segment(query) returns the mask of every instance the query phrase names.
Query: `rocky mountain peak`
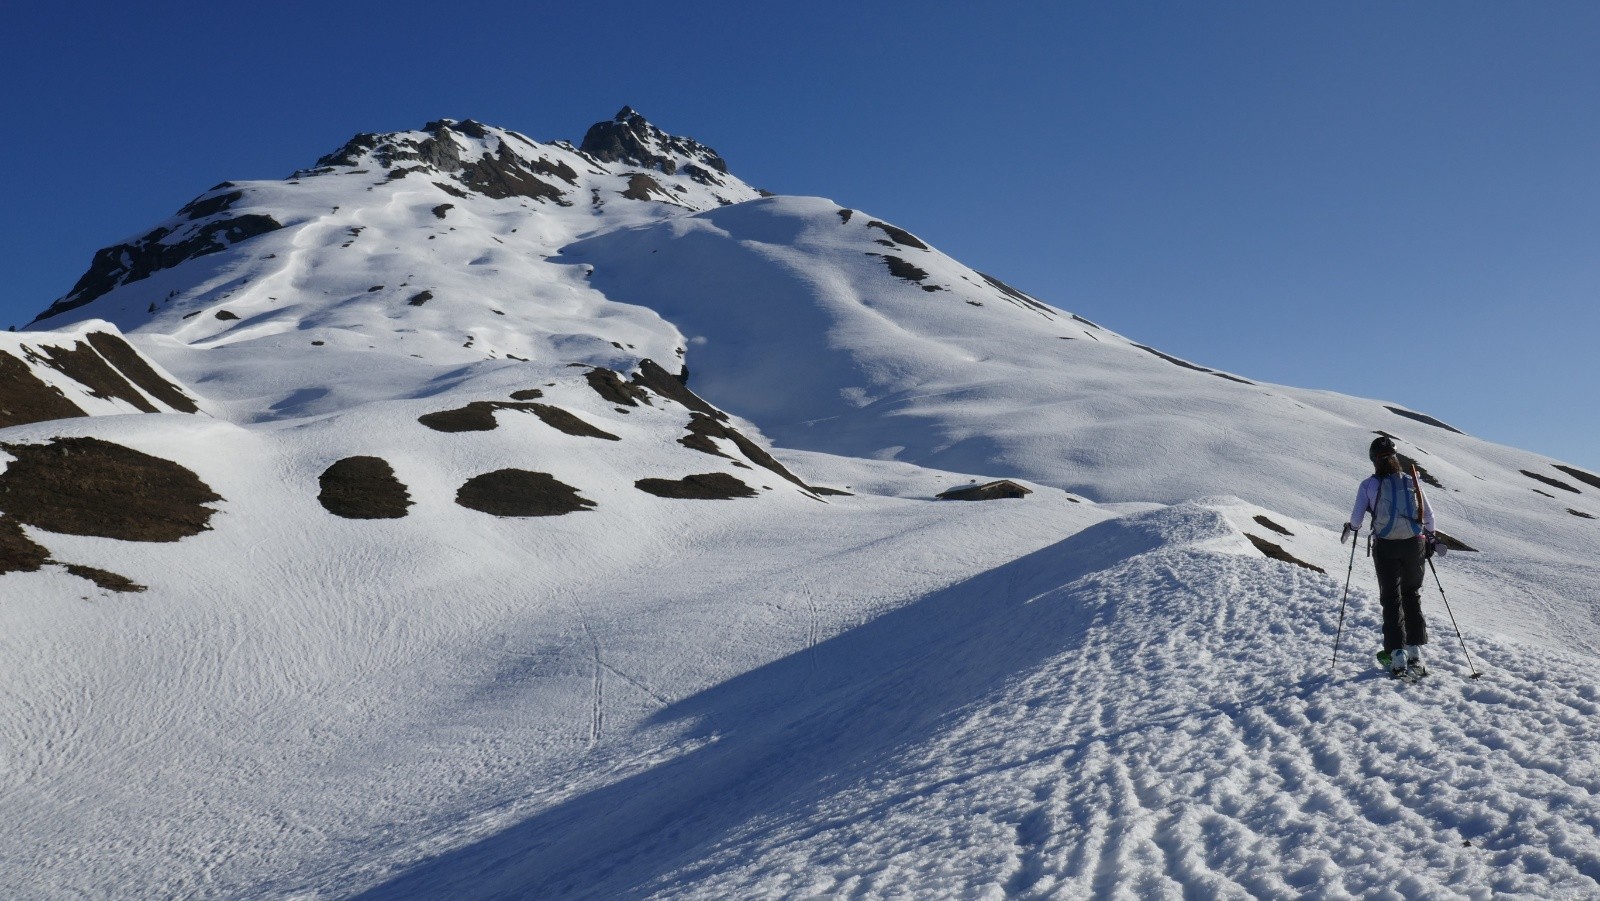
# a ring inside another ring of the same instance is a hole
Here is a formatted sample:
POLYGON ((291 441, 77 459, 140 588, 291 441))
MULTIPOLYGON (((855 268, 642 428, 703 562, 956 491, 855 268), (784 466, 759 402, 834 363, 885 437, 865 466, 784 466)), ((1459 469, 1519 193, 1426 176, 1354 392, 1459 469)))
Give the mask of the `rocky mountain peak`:
POLYGON ((724 174, 729 172, 726 162, 711 148, 692 139, 667 134, 648 121, 630 106, 624 106, 611 120, 594 124, 586 133, 579 149, 604 162, 621 162, 655 169, 667 174, 676 174, 680 166, 692 177, 703 183, 720 184, 720 180, 710 170, 724 174))

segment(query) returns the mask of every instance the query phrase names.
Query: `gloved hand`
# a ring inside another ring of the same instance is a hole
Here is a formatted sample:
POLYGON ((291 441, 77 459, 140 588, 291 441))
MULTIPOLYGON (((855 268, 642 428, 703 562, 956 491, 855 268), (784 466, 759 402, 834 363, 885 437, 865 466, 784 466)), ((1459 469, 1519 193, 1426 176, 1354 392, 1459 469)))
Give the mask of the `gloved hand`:
POLYGON ((1444 556, 1448 548, 1444 544, 1440 543, 1434 531, 1425 531, 1425 559, 1429 559, 1435 555, 1444 556))
POLYGON ((1353 534, 1359 534, 1359 529, 1352 527, 1347 521, 1343 526, 1343 530, 1341 534, 1340 541, 1341 545, 1345 543, 1346 538, 1353 534))

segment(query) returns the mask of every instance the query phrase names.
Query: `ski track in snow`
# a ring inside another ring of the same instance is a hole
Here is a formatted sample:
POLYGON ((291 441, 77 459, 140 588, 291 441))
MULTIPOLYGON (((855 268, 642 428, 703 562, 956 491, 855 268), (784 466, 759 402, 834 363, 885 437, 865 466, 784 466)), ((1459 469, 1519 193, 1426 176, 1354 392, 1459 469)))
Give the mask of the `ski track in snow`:
MULTIPOLYGON (((1470 681, 1453 633, 1434 609, 1429 680, 1396 684, 1374 667, 1375 605, 1357 593, 1346 621, 1345 657, 1329 675, 1341 584, 1284 564, 1182 544, 1164 545, 1039 592, 1037 584, 1090 549, 1138 549, 1137 528, 1114 521, 910 605, 679 705, 741 725, 708 744, 577 796, 386 883, 369 897, 626 897, 1383 898, 1592 897, 1600 888, 1599 696, 1591 665, 1480 639, 1474 656, 1486 676, 1470 681)), ((1189 528, 1206 518, 1188 510, 1154 515, 1189 528)))

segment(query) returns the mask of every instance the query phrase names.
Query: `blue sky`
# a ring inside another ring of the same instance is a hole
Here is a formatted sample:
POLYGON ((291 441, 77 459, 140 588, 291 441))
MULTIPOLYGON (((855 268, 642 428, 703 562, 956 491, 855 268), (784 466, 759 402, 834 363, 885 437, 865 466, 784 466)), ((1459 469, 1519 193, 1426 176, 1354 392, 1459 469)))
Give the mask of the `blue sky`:
POLYGON ((378 5, 65 2, 8 8, 0 37, 8 126, 0 147, 5 215, 0 218, 0 325, 23 325, 76 281, 96 249, 144 231, 220 180, 285 177, 359 132, 415 128, 436 117, 475 118, 545 139, 579 140, 587 126, 629 103, 666 130, 710 143, 746 181, 779 193, 822 195, 911 229, 953 256, 1057 305, 1175 355, 1261 380, 1384 399, 1431 414, 1471 433, 1600 472, 1596 350, 1600 326, 1600 4, 1176 2, 971 3, 648 4, 394 3, 378 5))

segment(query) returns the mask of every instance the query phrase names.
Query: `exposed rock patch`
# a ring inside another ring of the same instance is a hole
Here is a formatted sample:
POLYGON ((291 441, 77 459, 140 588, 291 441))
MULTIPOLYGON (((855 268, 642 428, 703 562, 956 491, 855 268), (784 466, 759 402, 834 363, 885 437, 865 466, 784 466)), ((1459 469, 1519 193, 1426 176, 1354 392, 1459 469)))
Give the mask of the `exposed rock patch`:
POLYGON ((1253 386, 1254 383, 1242 378, 1203 367, 1164 353, 1151 347, 1135 343, 1134 346, 1177 366, 1195 371, 1211 374, 1232 381, 1253 386))
POLYGON ((950 489, 937 495, 939 499, 971 501, 981 501, 1012 498, 1023 498, 1033 491, 1011 480, 998 480, 982 484, 962 486, 950 489))
POLYGON ((70 400, 58 389, 38 378, 26 363, 7 353, 0 353, 0 428, 35 422, 84 416, 85 412, 70 400))
POLYGON ((122 575, 93 567, 70 563, 63 565, 70 574, 87 580, 106 590, 127 593, 145 592, 147 588, 122 575))
POLYGON ((407 488, 396 476, 390 464, 381 458, 370 456, 353 456, 339 460, 327 468, 319 478, 320 490, 318 500, 326 510, 335 515, 351 519, 384 519, 404 517, 412 502, 407 488))
POLYGON ((159 227, 131 242, 101 249, 94 255, 90 267, 67 294, 39 315, 35 321, 51 317, 89 303, 121 285, 145 279, 157 272, 174 267, 188 260, 224 250, 233 245, 284 227, 269 215, 245 214, 233 218, 214 220, 201 226, 159 227))
POLYGON ((690 475, 678 480, 653 478, 639 479, 634 486, 642 491, 659 497, 679 499, 730 499, 756 496, 757 492, 733 475, 720 472, 690 475))
POLYGON ((408 305, 420 307, 434 296, 432 292, 428 290, 423 290, 414 295, 407 301, 408 305))
POLYGON ((1476 549, 1453 537, 1442 531, 1435 530, 1435 535, 1440 544, 1442 544, 1449 550, 1454 551, 1477 552, 1476 549))
POLYGON ((1264 539, 1245 532, 1245 537, 1260 551, 1269 558, 1293 564, 1312 571, 1325 574, 1326 570, 1301 560, 1290 554, 1280 546, 1264 539))
POLYGON ((52 532, 150 542, 172 542, 207 530, 214 510, 204 505, 223 500, 192 472, 179 464, 94 437, 53 438, 48 444, 0 444, 15 459, 0 475, 0 511, 23 523, 52 532))
POLYGON ((576 489, 557 480, 551 474, 514 469, 503 469, 470 478, 457 492, 456 503, 464 507, 497 516, 510 517, 554 516, 580 511, 595 506, 594 502, 581 497, 576 489))
POLYGON ((639 406, 640 401, 650 405, 648 393, 639 386, 623 381, 615 371, 601 367, 588 369, 586 376, 587 383, 603 398, 611 403, 630 407, 639 406))
POLYGON ((537 388, 517 390, 510 395, 513 400, 526 401, 536 399, 543 397, 543 391, 537 388))
POLYGON ((101 357, 90 345, 80 342, 69 349, 61 347, 46 347, 37 349, 30 354, 34 359, 62 373, 88 388, 91 396, 103 399, 119 399, 144 412, 157 412, 156 408, 130 384, 128 380, 101 357))
POLYGON ((502 141, 493 155, 485 154, 476 161, 464 165, 459 179, 470 188, 490 198, 501 199, 512 197, 523 197, 539 200, 550 200, 567 206, 564 192, 524 167, 519 157, 502 141))
POLYGON ((645 359, 640 362, 639 372, 634 376, 632 381, 662 396, 678 402, 687 408, 723 420, 727 420, 727 414, 705 401, 687 387, 687 369, 681 376, 673 376, 651 359, 645 359))
POLYGON ((907 231, 892 225, 875 220, 867 222, 867 228, 877 228, 885 232, 896 245, 904 246, 922 250, 930 250, 926 244, 907 231))
POLYGON ((709 147, 691 139, 667 135, 630 107, 624 106, 612 120, 595 124, 588 129, 579 149, 603 163, 624 162, 659 170, 668 175, 675 174, 678 162, 672 154, 682 155, 724 175, 729 171, 726 162, 709 147))
POLYGON ((18 520, 8 515, 0 515, 0 575, 15 572, 36 572, 49 561, 49 553, 47 549, 35 543, 27 536, 18 520))
POLYGON ((1572 508, 1568 508, 1567 512, 1574 516, 1587 519, 1595 519, 1596 517, 1592 515, 1572 508))
POLYGON ((679 439, 679 443, 690 448, 725 458, 733 459, 720 450, 713 439, 731 440, 746 458, 804 489, 810 490, 810 486, 793 474, 761 447, 724 422, 702 413, 696 412, 691 414, 691 420, 688 426, 689 435, 679 439))
POLYGON ((1049 318, 1054 318, 1054 312, 1046 305, 1007 284, 999 279, 982 272, 977 272, 979 276, 1013 303, 1019 306, 1039 312, 1049 318))
POLYGON ((1433 417, 1420 413, 1393 406, 1386 406, 1387 409, 1394 414, 1458 434, 1466 434, 1459 430, 1433 417))
POLYGON ((892 276, 919 284, 928 277, 928 272, 897 256, 872 253, 868 255, 877 256, 884 260, 892 276))
POLYGON ((1252 519, 1259 524, 1280 535, 1292 537, 1292 533, 1284 527, 1271 520, 1267 517, 1263 515, 1257 515, 1252 519))
POLYGON ((229 191, 219 194, 213 192, 234 187, 232 183, 224 182, 189 203, 178 211, 178 215, 193 220, 204 218, 221 213, 243 198, 243 192, 238 190, 229 191))
POLYGON ((1561 471, 1575 479, 1588 485, 1594 488, 1600 489, 1600 477, 1588 472, 1572 467, 1559 464, 1552 464, 1554 468, 1561 471))
POLYGON ((1526 470, 1520 470, 1521 474, 1527 477, 1538 481, 1547 485, 1573 493, 1581 493, 1580 489, 1554 478, 1546 476, 1526 470))
POLYGON ((112 334, 101 332, 93 332, 87 335, 87 339, 98 352, 132 382, 148 394, 175 410, 188 413, 198 413, 198 405, 176 385, 161 377, 147 361, 124 340, 112 334))
POLYGON ((547 404, 529 403, 524 407, 536 415, 547 425, 569 435, 580 437, 587 437, 615 441, 621 441, 620 437, 605 431, 589 423, 567 410, 547 404))
POLYGON ((646 201, 658 198, 665 200, 670 200, 671 196, 653 177, 638 172, 630 177, 627 189, 620 194, 625 198, 642 201, 646 201))

